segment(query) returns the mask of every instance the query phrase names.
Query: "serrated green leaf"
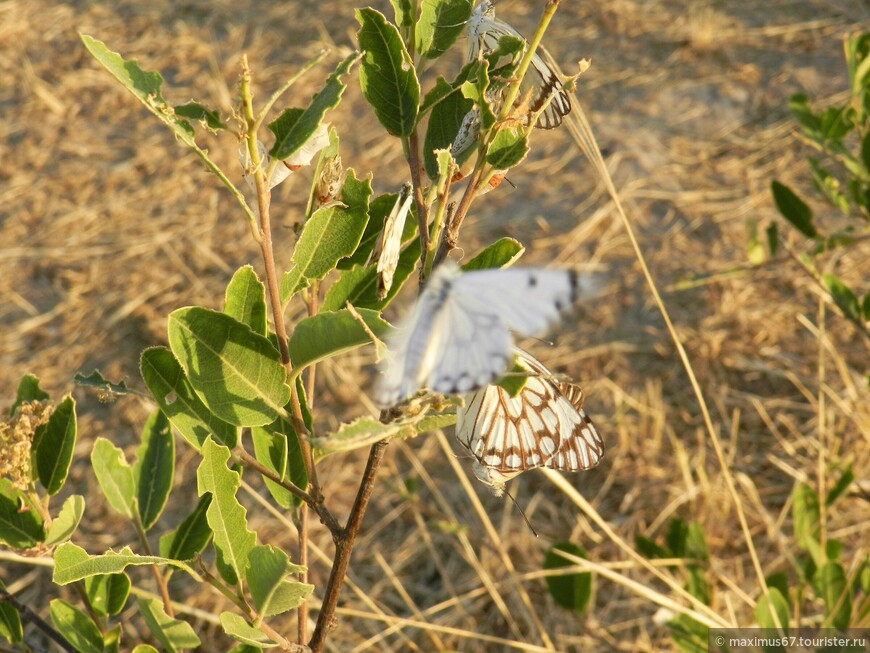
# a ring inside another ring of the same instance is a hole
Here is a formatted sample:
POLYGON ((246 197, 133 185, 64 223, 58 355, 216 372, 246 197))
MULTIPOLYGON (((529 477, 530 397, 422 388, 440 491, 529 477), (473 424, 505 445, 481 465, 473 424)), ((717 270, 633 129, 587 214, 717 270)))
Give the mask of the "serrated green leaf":
POLYGON ((53 572, 52 580, 55 584, 64 585, 96 575, 120 573, 129 566, 158 565, 170 565, 183 570, 196 580, 201 581, 199 574, 189 565, 181 561, 155 556, 141 556, 134 554, 129 547, 124 547, 120 552, 110 551, 102 555, 90 556, 85 550, 70 542, 66 542, 56 549, 54 556, 55 566, 53 572))
POLYGON ((200 122, 204 124, 209 129, 213 131, 222 130, 226 130, 229 128, 221 121, 219 111, 210 109, 197 102, 190 102, 174 107, 175 114, 180 117, 200 122))
POLYGON ((428 59, 436 59, 446 52, 461 34, 465 27, 471 15, 471 3, 467 0, 423 0, 421 5, 420 14, 416 30, 416 50, 419 56, 428 59))
POLYGON ((84 580, 85 592, 91 607, 96 613, 102 616, 111 615, 117 615, 124 608, 131 588, 131 582, 127 575, 123 573, 89 576, 84 580))
POLYGON ((301 605, 313 589, 313 585, 296 582, 286 578, 289 573, 301 570, 297 565, 290 565, 286 553, 274 547, 261 545, 254 548, 249 552, 250 568, 247 581, 251 596, 258 613, 266 617, 284 613, 301 605))
MULTIPOLYGON (((440 89, 451 89, 432 108, 424 140, 424 167, 429 179, 438 179, 438 164, 435 151, 443 149, 452 145, 458 134, 464 118, 474 108, 474 102, 464 96, 459 88, 453 89, 441 78, 438 82, 444 85, 440 89)), ((469 157, 475 148, 469 148, 469 157)))
POLYGON ((35 507, 25 493, 15 489, 7 478, 0 477, 0 541, 12 548, 22 550, 34 547, 43 542, 46 536, 43 521, 35 507))
POLYGON ((208 436, 212 436, 214 440, 231 448, 236 446, 238 439, 238 432, 236 427, 220 419, 210 411, 200 399, 187 379, 181 366, 169 350, 163 347, 155 347, 144 350, 140 362, 140 371, 145 382, 161 410, 169 419, 173 426, 186 441, 198 451, 208 436))
POLYGON ((228 583, 233 584, 246 578, 249 552, 256 545, 256 534, 247 529, 246 510, 235 497, 240 484, 240 475, 226 466, 230 456, 228 448, 216 444, 208 439, 202 449, 203 459, 197 470, 197 491, 200 496, 207 492, 212 494, 212 501, 207 510, 207 518, 214 535, 214 545, 222 564, 219 568, 228 583))
POLYGON ((135 60, 125 60, 119 54, 108 49, 104 43, 87 35, 81 34, 80 36, 86 48, 97 61, 140 101, 157 118, 172 129, 180 140, 189 146, 196 147, 193 128, 187 121, 176 116, 174 108, 167 103, 161 94, 161 87, 164 80, 159 73, 142 70, 135 60))
POLYGON ((340 78, 348 73, 353 65, 361 58, 360 53, 354 52, 344 59, 327 79, 324 86, 312 99, 308 106, 303 110, 292 109, 284 111, 279 117, 267 126, 275 136, 275 143, 268 153, 275 159, 283 160, 288 158, 299 149, 314 135, 328 110, 337 106, 346 87, 340 78))
POLYGON ((494 268, 507 268, 514 264, 522 255, 525 251, 524 246, 516 240, 508 237, 504 237, 488 246, 478 254, 462 266, 463 271, 469 271, 494 268))
MULTIPOLYGON (((253 428, 251 432, 255 456, 259 462, 284 480, 289 481, 301 489, 307 488, 308 479, 298 437, 291 424, 286 420, 280 418, 271 425, 253 428)), ((263 475, 264 481, 271 495, 277 504, 288 510, 298 506, 301 500, 284 487, 263 475)))
POLYGON ((290 393, 280 355, 268 339, 254 332, 246 325, 225 314, 200 307, 187 307, 170 312, 168 329, 170 348, 182 367, 189 382, 207 408, 221 419, 237 426, 257 426, 270 423, 276 419, 289 399, 290 393))
POLYGON ((9 415, 13 416, 20 405, 25 402, 29 402, 46 400, 51 397, 39 387, 39 380, 35 375, 27 374, 22 377, 17 390, 16 400, 9 411, 9 415))
POLYGON ((164 649, 173 653, 183 649, 195 648, 200 645, 201 641, 189 623, 169 616, 165 611, 160 601, 138 597, 137 604, 139 611, 152 634, 160 642, 164 649))
POLYGON ((364 51, 359 76, 361 88, 366 99, 373 108, 378 119, 390 134, 401 137, 410 135, 416 123, 420 94, 420 88, 411 58, 396 27, 388 23, 381 13, 371 8, 357 9, 355 15, 361 27, 358 33, 359 49, 364 51))
POLYGON ((110 396, 124 396, 132 394, 137 395, 143 394, 127 387, 125 382, 121 381, 117 383, 112 382, 106 379, 99 370, 95 369, 91 374, 87 376, 77 373, 74 378, 76 385, 93 388, 110 396))
POLYGON ((79 495, 72 495, 66 499, 58 516, 53 519, 46 537, 44 544, 50 547, 65 541, 69 539, 75 531, 83 515, 85 505, 85 501, 83 497, 79 495))
POLYGON ((358 180, 353 170, 349 168, 342 191, 342 201, 345 206, 337 205, 322 207, 316 211, 306 223, 300 236, 293 254, 294 267, 283 275, 280 291, 282 303, 286 303, 292 295, 312 281, 320 279, 336 267, 341 259, 353 255, 359 245, 368 221, 368 203, 372 193, 370 180, 358 180))
POLYGON ((236 271, 227 287, 223 312, 248 326, 255 332, 263 336, 267 336, 267 326, 265 294, 265 286, 259 279, 251 265, 244 265, 236 271))
POLYGON ((384 424, 374 419, 360 418, 348 424, 342 424, 337 431, 325 437, 313 439, 313 445, 315 462, 333 454, 370 446, 379 441, 399 438, 404 439, 411 438, 423 433, 453 425, 456 420, 455 413, 430 415, 423 418, 410 419, 409 421, 384 424))
POLYGON ((169 419, 158 409, 151 413, 143 428, 140 446, 137 453, 137 458, 132 470, 134 482, 137 488, 137 509, 141 525, 145 531, 149 530, 158 519, 164 508, 172 487, 175 467, 175 445, 169 419))
POLYGON ((833 274, 827 273, 822 275, 822 282, 835 302, 847 316, 857 321, 861 321, 862 316, 859 306, 858 300, 854 293, 833 274))
POLYGON ((115 511, 129 519, 133 518, 133 503, 135 495, 135 482, 132 469, 127 462, 123 452, 105 438, 99 437, 95 442, 91 455, 91 464, 99 484, 110 505, 115 511))
POLYGON ((177 560, 190 560, 203 551, 212 536, 212 531, 208 524, 207 511, 212 499, 212 495, 208 493, 201 497, 196 507, 182 522, 176 529, 161 536, 159 544, 159 551, 161 556, 177 560))
POLYGON ((849 627, 852 607, 846 574, 842 566, 835 562, 827 562, 820 569, 817 575, 818 583, 825 604, 826 612, 824 627, 843 628, 849 627))
POLYGON ((76 437, 76 425, 75 402, 71 396, 67 396, 54 410, 46 423, 38 427, 34 440, 33 460, 37 477, 50 496, 60 491, 66 479, 72 458, 76 437))
POLYGON ((817 237, 817 232, 812 223, 813 217, 812 210, 791 189, 777 181, 772 181, 771 189, 777 208, 782 216, 809 239, 817 237))
POLYGON ((486 161, 497 170, 506 170, 519 164, 525 157, 529 150, 528 139, 522 127, 500 129, 494 138, 486 154, 486 161))
MULTIPOLYGON (((590 601, 592 594, 592 574, 588 572, 579 572, 568 575, 554 576, 546 576, 548 590, 557 604, 564 608, 581 613, 585 611, 590 601)), ((544 559, 543 568, 547 570, 573 566, 575 563, 568 560, 557 552, 561 551, 579 558, 586 558, 586 552, 579 546, 570 542, 560 542, 552 545, 548 550, 544 559)))
POLYGON ((96 624, 84 613, 62 599, 53 599, 50 604, 51 621, 57 631, 80 653, 104 653, 103 638, 96 624))
MULTIPOLYGON (((298 374, 305 367, 324 359, 353 349, 371 342, 371 338, 364 328, 346 308, 338 311, 322 312, 299 322, 293 332, 288 343, 294 374, 298 374)), ((389 325, 381 319, 377 311, 357 308, 357 312, 374 335, 379 337, 388 331, 389 325)))
POLYGON ((261 648, 270 648, 277 645, 277 642, 269 638, 266 634, 250 625, 240 616, 236 614, 227 612, 220 613, 220 622, 222 627, 227 635, 240 642, 261 648))
POLYGON ((789 615, 790 609, 787 601, 777 588, 770 587, 767 595, 763 596, 756 605, 755 616, 761 628, 787 628, 789 623, 789 615))

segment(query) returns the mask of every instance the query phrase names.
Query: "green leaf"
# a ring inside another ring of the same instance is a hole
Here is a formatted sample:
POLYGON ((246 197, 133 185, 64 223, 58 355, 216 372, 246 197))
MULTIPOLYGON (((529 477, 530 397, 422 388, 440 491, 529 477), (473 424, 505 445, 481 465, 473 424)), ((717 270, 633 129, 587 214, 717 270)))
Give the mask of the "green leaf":
POLYGON ((471 3, 467 0, 422 0, 420 18, 417 23, 416 34, 416 52, 425 59, 436 59, 446 52, 461 34, 465 27, 471 15, 471 3))
MULTIPOLYGON (((0 600, 0 636, 3 636, 9 643, 21 643, 23 636, 23 630, 20 616, 16 608, 7 602, 0 600)), ((6 590, 5 584, 0 580, 0 589, 6 590)))
POLYGON ((867 131, 862 139, 860 155, 865 169, 870 175, 870 131, 867 131))
POLYGON ((252 599, 259 614, 267 617, 283 613, 298 607, 313 590, 314 586, 286 579, 288 573, 301 571, 301 567, 290 565, 287 555, 279 549, 269 546, 257 546, 249 553, 250 569, 247 580, 252 599))
POLYGON ((188 649, 200 646, 201 641, 189 623, 170 617, 165 611, 161 602, 155 599, 140 598, 136 599, 139 611, 152 634, 161 644, 164 649, 173 653, 183 649, 188 649))
POLYGON ((802 94, 794 94, 789 101, 789 107, 793 115, 805 134, 806 134, 815 140, 819 140, 820 130, 820 122, 818 117, 813 113, 808 104, 806 95, 802 94))
POLYGON ((132 651, 132 653, 160 653, 155 648, 149 645, 143 644, 138 644, 132 651))
POLYGON ((131 588, 131 582, 127 575, 123 573, 88 576, 84 581, 85 591, 92 609, 98 614, 102 616, 119 614, 124 607, 131 588))
POLYGON ((779 244, 779 237, 777 224, 775 222, 771 222, 767 227, 766 231, 768 246, 771 257, 775 255, 778 250, 779 244))
POLYGON ((207 510, 212 500, 212 495, 208 493, 201 497, 196 507, 182 522, 176 529, 161 536, 159 544, 159 552, 162 557, 178 560, 190 560, 203 551, 212 536, 212 532, 207 519, 207 510))
POLYGON ((850 462, 840 475, 836 482, 828 491, 826 502, 826 506, 831 506, 848 488, 855 479, 852 469, 852 463, 850 462))
POLYGON ((870 290, 864 296, 862 302, 862 309, 863 319, 866 321, 870 321, 870 290))
POLYGON ((760 265, 766 258, 766 253, 764 248, 759 241, 758 237, 757 222, 753 219, 747 219, 747 226, 750 232, 746 249, 747 253, 747 259, 754 265, 760 265))
POLYGON ((169 343, 173 353, 181 364, 187 378, 199 397, 210 411, 226 422, 239 426, 257 426, 273 422, 289 400, 290 392, 278 352, 268 339, 254 332, 246 325, 225 314, 199 307, 188 307, 173 311, 169 316, 169 343))
POLYGON ((527 369, 520 364, 518 360, 514 357, 513 367, 495 384, 507 391, 510 397, 516 397, 523 389, 528 379, 528 372, 532 371, 527 369))
POLYGON ((8 479, 0 477, 0 541, 12 548, 22 550, 34 547, 44 541, 45 537, 44 524, 37 510, 25 493, 14 488, 8 479))
POLYGON ((805 550, 809 550, 813 545, 817 545, 819 538, 820 522, 819 501, 818 494, 808 485, 800 482, 795 488, 792 495, 792 516, 795 540, 798 546, 805 550))
POLYGON ((283 275, 280 292, 282 303, 286 303, 292 295, 312 281, 321 279, 334 269, 342 258, 351 256, 359 245, 368 221, 368 203, 372 193, 370 179, 358 181, 353 170, 349 168, 342 191, 342 201, 345 206, 333 205, 319 208, 305 224, 293 254, 294 268, 283 275))
POLYGON ((248 566, 248 554, 256 543, 256 534, 247 529, 246 510, 237 500, 236 493, 240 485, 240 475, 228 468, 229 450, 207 439, 202 451, 203 459, 197 470, 197 491, 200 496, 207 492, 212 494, 213 498, 207 510, 207 520, 214 534, 214 543, 220 563, 219 568, 226 582, 233 584, 246 578, 248 566))
POLYGON ((114 627, 104 631, 103 640, 105 653, 119 653, 120 641, 122 630, 121 624, 116 624, 114 627))
POLYGON ((58 632, 80 653, 104 653, 103 638, 96 624, 84 613, 62 599, 53 599, 50 604, 50 613, 52 623, 58 632))
POLYGON ((93 388, 111 397, 131 395, 141 395, 142 393, 127 387, 125 382, 121 381, 117 383, 112 382, 106 379, 99 370, 95 369, 91 374, 87 376, 77 373, 74 378, 76 385, 93 388))
POLYGON ((340 78, 348 73, 353 65, 363 56, 355 52, 345 58, 328 78, 323 88, 314 97, 305 110, 293 109, 285 110, 277 119, 267 126, 275 136, 275 142, 269 152, 272 157, 281 160, 287 159, 304 145, 314 134, 327 111, 337 106, 346 87, 340 78))
MULTIPOLYGON (((708 631, 708 627, 685 614, 681 614, 666 622, 672 637, 678 649, 683 653, 708 653, 708 631)), ((724 649, 709 649, 711 651, 726 650, 724 649)))
POLYGON ((755 616, 761 628, 787 628, 789 623, 789 615, 790 611, 788 603, 786 599, 776 587, 770 587, 767 595, 762 597, 756 605, 755 616))
POLYGON ((169 421, 158 408, 149 417, 144 426, 141 436, 141 444, 137 453, 137 460, 133 467, 133 478, 137 488, 137 509, 141 525, 145 531, 149 530, 158 519, 164 508, 172 487, 175 467, 175 445, 169 421))
POLYGON ((818 235, 812 223, 813 215, 811 210, 791 189, 777 181, 773 181, 770 186, 778 210, 792 225, 807 237, 814 238, 818 235))
POLYGON ((524 246, 513 238, 505 237, 488 246, 478 254, 462 266, 463 271, 468 271, 495 268, 507 268, 514 264, 522 255, 525 251, 524 246))
POLYGON ((862 316, 858 300, 854 293, 833 274, 825 273, 822 277, 822 282, 832 297, 834 301, 849 318, 858 321, 862 321, 862 316))
MULTIPOLYGON (((464 118, 474 106, 474 102, 464 96, 459 88, 453 88, 439 77, 435 90, 449 91, 432 108, 424 141, 424 168, 430 179, 437 179, 438 165, 435 151, 443 149, 452 145, 458 134, 464 118), (437 84, 443 85, 438 88, 437 84)), ((468 151, 469 155, 477 149, 470 147, 468 151)))
POLYGON ((105 438, 98 437, 94 445, 91 456, 91 463, 98 482, 111 507, 117 512, 130 520, 133 516, 133 503, 135 495, 135 483, 132 469, 127 462, 123 452, 105 438))
POLYGON ((155 347, 144 350, 139 363, 142 377, 163 413, 168 417, 173 426, 186 441, 198 451, 210 434, 214 440, 231 448, 235 447, 238 441, 238 431, 234 426, 220 419, 212 413, 199 398, 187 379, 181 366, 169 350, 162 347, 155 347))
POLYGON ((693 522, 689 522, 687 527, 682 554, 683 557, 695 560, 708 561, 710 557, 703 530, 700 524, 693 522))
POLYGON ((246 265, 237 270, 226 289, 224 308, 222 312, 249 326, 256 333, 263 336, 267 336, 267 326, 265 294, 265 286, 258 278, 252 266, 246 265))
POLYGON ((395 24, 402 28, 410 27, 413 23, 414 19, 412 12, 411 0, 389 0, 394 10, 395 20, 395 24))
POLYGON ((16 400, 9 411, 9 415, 13 416, 20 405, 25 402, 29 402, 46 400, 51 397, 39 387, 39 380, 36 376, 29 374, 25 374, 19 383, 16 400))
MULTIPOLYGON (((328 290, 321 307, 321 311, 337 311, 345 307, 345 303, 349 302, 358 309, 368 309, 379 311, 391 303, 414 271, 420 259, 420 251, 419 240, 414 240, 402 249, 393 279, 393 283, 389 291, 382 299, 378 297, 378 273, 375 265, 354 268, 343 272, 339 278, 328 290)), ((406 226, 416 227, 416 223, 408 220, 406 226)))
POLYGON ((851 614, 851 597, 845 572, 842 566, 835 562, 827 562, 822 566, 817 575, 818 583, 825 604, 826 612, 824 627, 845 628, 849 627, 851 614))
POLYGON ((110 551, 102 555, 90 556, 85 550, 69 541, 56 548, 54 556, 55 565, 52 580, 55 584, 64 585, 96 575, 121 573, 129 566, 160 565, 170 565, 183 570, 198 582, 202 580, 195 570, 189 565, 181 561, 155 556, 141 556, 134 554, 129 547, 124 547, 120 552, 110 551))
POLYGON ((824 169, 816 158, 808 156, 807 160, 812 170, 813 182, 816 188, 827 200, 830 204, 846 215, 849 211, 849 202, 845 195, 841 192, 839 180, 824 169))
POLYGON ((788 597, 789 594, 788 589, 788 580, 787 575, 783 572, 777 572, 767 576, 764 581, 768 587, 778 590, 783 597, 788 597))
POLYGON ((336 267, 341 270, 347 270, 359 265, 363 265, 367 263, 383 228, 386 217, 391 211, 398 197, 398 193, 386 193, 376 197, 370 201, 368 208, 368 219, 363 233, 357 246, 352 255, 341 259, 336 267))
POLYGON ((355 15, 361 27, 358 33, 359 48, 364 52, 359 76, 361 88, 366 99, 372 106, 378 119, 390 134, 400 137, 408 137, 415 126, 420 95, 420 88, 411 58, 396 27, 388 23, 381 13, 371 8, 357 9, 355 15))
POLYGON ((162 122, 171 128, 182 142, 196 148, 193 127, 186 121, 177 116, 174 108, 167 103, 161 94, 161 87, 164 80, 159 73, 142 70, 134 60, 125 60, 119 54, 108 49, 104 43, 82 33, 81 38, 86 48, 97 61, 140 101, 146 108, 162 122))
POLYGON ((384 439, 411 438, 423 433, 449 426, 456 422, 455 412, 449 414, 438 414, 411 418, 406 421, 384 424, 374 419, 360 418, 348 424, 342 424, 337 431, 325 437, 313 439, 313 445, 315 462, 335 453, 350 451, 369 446, 384 439))
MULTIPOLYGON (((285 481, 290 481, 301 489, 307 488, 308 479, 297 435, 292 426, 287 420, 280 418, 272 424, 264 427, 255 427, 251 431, 255 457, 258 461, 285 481)), ((264 481, 270 494, 278 505, 289 510, 300 505, 301 500, 284 487, 263 475, 264 481)))
POLYGON ((83 497, 79 495, 72 495, 66 499, 58 516, 53 519, 46 537, 44 544, 49 547, 59 544, 69 539, 75 531, 82 518, 85 505, 85 501, 83 497))
POLYGON ((229 129, 221 120, 219 111, 210 109, 197 102, 189 102, 182 105, 175 106, 174 111, 177 116, 202 123, 209 129, 213 131, 229 129))
MULTIPOLYGON (((564 608, 581 613, 585 611, 590 601, 592 594, 592 574, 588 572, 580 572, 567 575, 546 577, 548 590, 556 603, 564 608)), ((586 552, 579 546, 570 542, 560 542, 552 545, 548 550, 544 558, 543 568, 548 570, 574 566, 576 564, 559 555, 559 551, 564 552, 576 557, 586 559, 586 552)))
POLYGON ((529 150, 527 137, 522 127, 500 129, 496 134, 486 154, 486 161, 497 170, 506 170, 519 164, 525 157, 529 150))
POLYGON ((224 612, 220 614, 220 622, 222 627, 227 635, 240 642, 261 648, 270 648, 277 645, 277 642, 271 639, 261 631, 248 624, 241 616, 228 612, 224 612))
POLYGON ((640 535, 636 535, 635 540, 635 545, 638 550, 645 557, 649 559, 660 559, 674 557, 673 553, 666 548, 658 544, 648 537, 640 535))
MULTIPOLYGON (((303 368, 317 362, 372 342, 370 336, 363 327, 346 308, 338 311, 322 312, 298 322, 289 340, 289 348, 294 374, 299 374, 303 368)), ((356 309, 360 316, 371 331, 379 337, 388 331, 389 325, 381 319, 377 311, 366 309, 356 309)))
POLYGON ((50 496, 60 491, 66 479, 74 450, 76 435, 75 401, 68 395, 54 410, 46 423, 38 427, 33 444, 34 450, 33 457, 38 478, 50 496))

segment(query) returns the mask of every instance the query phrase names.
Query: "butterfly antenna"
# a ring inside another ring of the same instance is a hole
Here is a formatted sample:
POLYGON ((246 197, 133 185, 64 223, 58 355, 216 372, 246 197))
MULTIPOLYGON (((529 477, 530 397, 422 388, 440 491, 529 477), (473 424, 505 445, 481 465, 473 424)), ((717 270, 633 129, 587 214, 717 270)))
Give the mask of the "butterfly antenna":
POLYGON ((505 489, 504 492, 512 501, 519 511, 525 522, 532 533, 536 538, 540 538, 537 532, 532 525, 530 521, 514 497, 510 492, 505 489))

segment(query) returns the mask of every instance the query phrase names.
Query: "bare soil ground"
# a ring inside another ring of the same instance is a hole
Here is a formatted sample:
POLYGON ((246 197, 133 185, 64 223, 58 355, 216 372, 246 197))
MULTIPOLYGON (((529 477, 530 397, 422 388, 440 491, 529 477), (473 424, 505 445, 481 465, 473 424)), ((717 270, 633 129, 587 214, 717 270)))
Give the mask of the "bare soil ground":
MULTIPOLYGON (((793 571, 789 497, 796 481, 816 482, 820 454, 833 464, 853 459, 857 485, 829 516, 829 535, 843 541, 846 564, 866 557, 870 517, 870 401, 862 375, 869 369, 867 340, 820 300, 820 290, 789 261, 750 270, 747 265, 748 222, 776 219, 768 185, 775 177, 808 193, 809 178, 786 101, 802 91, 823 104, 846 93, 841 39, 870 23, 867 0, 583 0, 564 0, 545 42, 565 70, 583 56, 593 59, 576 95, 583 104, 710 405, 765 573, 793 571)), ((235 104, 239 58, 247 52, 261 101, 324 45, 334 48, 329 63, 297 84, 286 102, 302 106, 340 55, 355 45, 354 3, 331 1, 50 2, 45 0, 0 1, 0 395, 11 404, 20 375, 32 371, 56 398, 71 390, 79 403, 80 433, 72 485, 92 498, 76 541, 93 553, 131 542, 134 535, 102 503, 87 461, 93 439, 100 434, 128 447, 152 407, 131 398, 107 406, 72 384, 73 374, 95 369, 139 387, 138 357, 144 347, 165 343, 166 314, 184 305, 221 306, 224 288, 236 267, 259 259, 246 222, 224 188, 86 54, 77 33, 88 33, 167 78, 164 94, 175 104, 194 98, 228 112, 235 104)), ((760 588, 693 394, 620 224, 595 175, 563 131, 537 134, 531 159, 510 175, 517 189, 502 186, 478 204, 463 234, 466 253, 507 234, 527 245, 526 263, 580 265, 607 273, 608 290, 554 336, 555 347, 533 344, 542 360, 583 383, 589 411, 609 448, 600 468, 568 478, 621 538, 630 543, 638 533, 660 539, 671 516, 701 523, 710 546, 714 612, 749 626, 760 588)), ((552 542, 571 539, 585 547, 591 558, 659 593, 670 591, 631 560, 540 473, 526 473, 512 488, 541 537, 534 538, 511 503, 488 496, 482 486, 463 487, 469 466, 451 456, 449 438, 433 435, 391 445, 355 555, 330 644, 335 651, 505 650, 476 636, 504 637, 530 649, 658 651, 674 647, 653 599, 601 577, 589 612, 580 616, 555 607, 539 577, 543 553, 552 542)), ((374 173, 375 192, 394 192, 407 173, 398 141, 385 138, 354 79, 331 119, 341 135, 343 160, 360 174, 374 173)), ((321 432, 366 409, 356 403, 363 353, 320 368, 321 432)), ((288 265, 294 225, 304 206, 308 180, 302 175, 284 185, 273 201, 279 264, 288 265)), ((365 458, 359 453, 329 459, 322 474, 329 502, 346 515, 365 458)), ((43 614, 54 591, 44 567, 7 563, 0 578, 43 614)), ((225 608, 221 595, 203 592, 183 598, 208 651, 230 648, 212 617, 225 608)), ((865 242, 830 264, 844 281, 865 292, 870 288, 870 248, 865 242)), ((196 460, 182 451, 167 529, 189 508, 196 460)), ((293 550, 293 533, 258 505, 250 504, 259 538, 293 550)), ((543 2, 501 1, 498 14, 526 33, 533 28, 543 2)), ((239 172, 235 143, 225 137, 208 142, 213 157, 228 170, 239 172)), ((329 565, 314 552, 311 573, 320 594, 329 565)), ((328 532, 314 528, 313 545, 331 556, 328 532)), ((127 642, 138 636, 131 618, 127 642)), ((391 17, 387 1, 374 4, 391 17)))

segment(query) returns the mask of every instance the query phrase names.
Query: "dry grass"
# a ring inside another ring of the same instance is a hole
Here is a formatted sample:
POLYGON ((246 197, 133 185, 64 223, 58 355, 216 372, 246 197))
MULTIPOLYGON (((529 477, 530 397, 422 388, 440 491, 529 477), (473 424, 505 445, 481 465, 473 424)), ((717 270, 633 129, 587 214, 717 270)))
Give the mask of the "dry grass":
MULTIPOLYGON (((519 190, 502 187, 479 204, 463 232, 465 252, 508 233, 528 245, 525 261, 579 265, 608 273, 609 291, 554 337, 554 348, 532 343, 538 357, 584 383, 588 408, 610 449, 599 469, 562 479, 527 473, 512 488, 541 536, 535 540, 511 504, 488 496, 443 435, 392 444, 354 557, 331 650, 666 650, 673 646, 658 611, 689 609, 708 624, 749 624, 762 589, 686 374, 642 277, 621 223, 591 166, 578 156, 565 131, 537 135, 533 157, 510 176, 519 190), (659 538, 674 515, 702 524, 712 553, 713 610, 706 611, 680 596, 680 569, 652 566, 631 554, 636 533, 659 538), (571 615, 553 606, 540 575, 543 551, 556 540, 582 543, 598 574, 597 595, 587 615, 571 615), (403 492, 409 479, 418 486, 412 497, 403 492)), ((868 369, 867 342, 821 301, 819 291, 790 263, 719 277, 715 275, 746 265, 747 218, 764 223, 775 216, 767 185, 773 177, 805 189, 808 181, 785 104, 799 90, 823 100, 844 92, 841 38, 867 17, 867 4, 853 0, 742 2, 564 0, 546 42, 558 62, 593 58, 578 92, 711 412, 764 573, 790 570, 794 558, 788 499, 796 481, 817 482, 820 468, 851 459, 866 498, 870 460, 870 401, 860 374, 868 369), (681 283, 695 275, 713 275, 705 283, 681 283)), ((197 98, 227 111, 233 103, 239 56, 247 51, 261 99, 323 45, 350 48, 355 27, 350 4, 337 2, 52 3, 41 0, 0 2, 0 132, 0 321, 0 387, 9 403, 21 374, 34 371, 56 397, 72 389, 72 375, 98 367, 108 376, 137 384, 139 351, 165 341, 165 316, 171 309, 194 303, 217 308, 233 269, 258 259, 244 220, 220 185, 86 55, 76 31, 89 33, 167 77, 171 102, 197 98)), ((71 484, 92 499, 77 541, 94 553, 132 540, 133 533, 106 510, 86 461, 92 439, 101 434, 125 446, 133 442, 150 407, 128 400, 107 407, 77 389, 81 436, 71 484)), ((342 137, 343 160, 362 174, 375 171, 375 192, 394 191, 405 175, 399 143, 384 138, 353 82, 339 110, 330 115, 342 137)), ((366 409, 355 403, 364 353, 320 367, 321 432, 366 409)), ((867 555, 870 505, 854 491, 829 513, 829 535, 843 541, 846 565, 867 555)), ((321 476, 330 506, 346 515, 364 459, 359 453, 328 459, 321 476)), ((274 202, 279 262, 286 265, 308 181, 287 182, 274 202)), ((211 651, 229 648, 214 622, 222 597, 173 586, 211 651)), ((34 608, 44 608, 54 592, 43 567, 15 564, 0 570, 0 577, 34 608)), ((258 486, 246 500, 261 540, 293 549, 293 526, 257 501, 258 486)), ((866 244, 837 259, 836 271, 849 284, 868 291, 870 252, 866 244)), ((170 528, 186 510, 196 459, 182 451, 174 507, 162 522, 170 528)), ((322 589, 333 548, 325 529, 314 529, 311 580, 322 589)), ((537 5, 503 0, 498 11, 523 31, 534 25, 537 5)), ((213 157, 228 170, 237 170, 235 144, 223 139, 208 143, 213 157)), ((299 105, 319 86, 313 73, 293 88, 299 105)))

